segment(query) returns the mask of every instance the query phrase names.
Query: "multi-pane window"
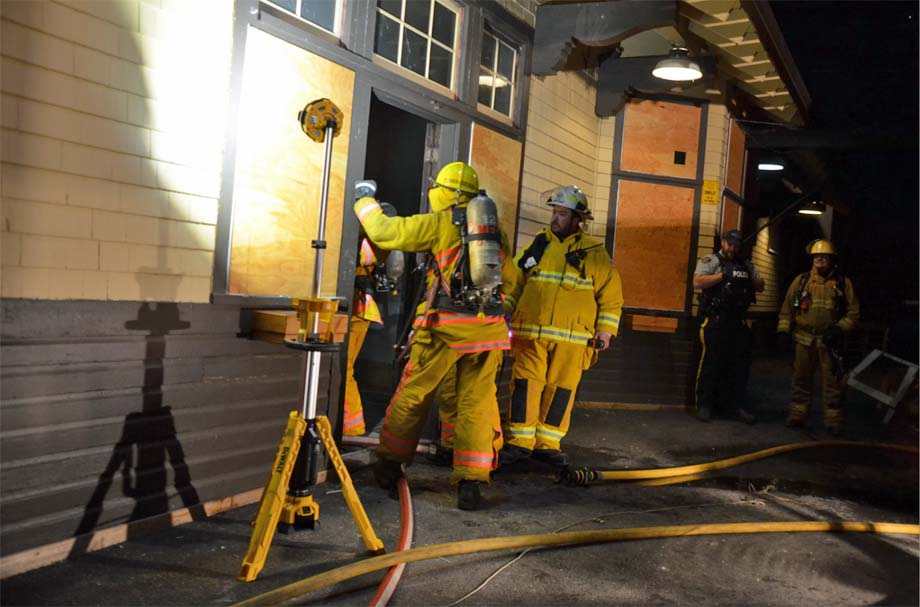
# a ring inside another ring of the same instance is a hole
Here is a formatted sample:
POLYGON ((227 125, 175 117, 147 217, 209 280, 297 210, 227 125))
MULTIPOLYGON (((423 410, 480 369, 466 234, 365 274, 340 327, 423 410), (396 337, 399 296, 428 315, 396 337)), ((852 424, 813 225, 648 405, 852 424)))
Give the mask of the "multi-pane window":
POLYGON ((326 30, 335 34, 337 0, 263 0, 326 30))
POLYGON ((453 84, 458 40, 458 7, 448 0, 377 0, 377 12, 374 53, 427 79, 448 88, 453 88, 453 84))
POLYGON ((517 50, 488 31, 483 31, 479 77, 478 102, 510 117, 512 114, 515 83, 514 77, 517 61, 517 50))

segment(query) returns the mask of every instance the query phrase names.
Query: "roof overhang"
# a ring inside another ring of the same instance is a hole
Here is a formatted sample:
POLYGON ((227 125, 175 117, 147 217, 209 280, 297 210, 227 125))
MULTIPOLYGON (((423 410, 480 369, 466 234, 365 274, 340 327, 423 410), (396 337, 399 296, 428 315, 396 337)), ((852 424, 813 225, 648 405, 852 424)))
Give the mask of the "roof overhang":
POLYGON ((548 75, 562 70, 597 69, 597 115, 606 116, 618 112, 627 99, 639 93, 647 95, 668 95, 724 103, 736 117, 754 120, 780 121, 787 124, 804 124, 811 105, 811 98, 795 65, 767 1, 731 0, 615 0, 594 2, 550 2, 537 7, 533 57, 533 74, 548 75), (705 72, 702 79, 688 83, 673 83, 652 77, 651 70, 675 43, 686 46, 705 72))

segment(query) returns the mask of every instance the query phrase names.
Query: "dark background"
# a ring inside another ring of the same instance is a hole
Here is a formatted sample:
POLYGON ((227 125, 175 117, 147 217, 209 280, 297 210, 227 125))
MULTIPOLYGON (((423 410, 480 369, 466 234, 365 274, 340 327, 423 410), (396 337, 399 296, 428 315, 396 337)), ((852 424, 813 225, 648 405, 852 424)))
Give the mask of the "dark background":
POLYGON ((917 305, 905 306, 904 300, 918 300, 918 37, 917 2, 888 2, 772 1, 771 6, 813 102, 806 128, 847 133, 863 131, 878 135, 851 149, 818 152, 828 170, 829 188, 848 210, 838 215, 833 236, 847 273, 854 279, 866 318, 912 319, 916 327, 917 305))

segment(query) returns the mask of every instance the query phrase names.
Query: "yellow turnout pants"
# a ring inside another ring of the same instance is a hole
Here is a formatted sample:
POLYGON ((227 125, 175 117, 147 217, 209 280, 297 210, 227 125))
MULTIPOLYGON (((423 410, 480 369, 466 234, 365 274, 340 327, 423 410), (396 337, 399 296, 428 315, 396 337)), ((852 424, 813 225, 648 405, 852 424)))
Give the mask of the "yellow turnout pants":
POLYGON ((344 407, 343 434, 347 436, 359 436, 365 434, 365 428, 362 403, 357 384, 354 378, 354 364, 359 354, 369 328, 370 321, 352 315, 350 322, 350 329, 347 360, 346 379, 344 407))
POLYGON ((436 390, 450 370, 456 366, 457 394, 453 449, 453 471, 449 480, 454 484, 462 480, 489 481, 490 471, 497 465, 497 453, 501 445, 501 429, 497 421, 497 408, 495 376, 502 357, 502 350, 492 350, 468 354, 462 354, 450 349, 444 341, 430 331, 420 330, 415 335, 400 382, 387 410, 376 455, 384 459, 407 463, 411 462, 436 390))
POLYGON ((839 430, 844 422, 840 405, 841 395, 841 386, 833 371, 832 361, 826 347, 816 338, 809 347, 797 342, 795 346, 792 385, 792 400, 788 417, 797 421, 803 421, 808 415, 811 403, 815 368, 820 367, 820 375, 822 382, 822 398, 825 427, 830 430, 839 430))
POLYGON ((527 449, 539 449, 560 450, 560 442, 569 429, 571 411, 576 391, 583 371, 592 365, 596 353, 582 345, 539 340, 513 339, 512 344, 513 363, 511 404, 504 418, 505 441, 509 443, 527 449))

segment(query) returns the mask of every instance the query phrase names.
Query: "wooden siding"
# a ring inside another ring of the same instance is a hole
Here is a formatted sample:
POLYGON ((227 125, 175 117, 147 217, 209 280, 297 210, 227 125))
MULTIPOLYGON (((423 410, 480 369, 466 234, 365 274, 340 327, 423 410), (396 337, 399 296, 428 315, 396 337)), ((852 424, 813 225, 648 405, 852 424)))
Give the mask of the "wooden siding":
POLYGON ((618 403, 630 403, 664 405, 686 405, 690 400, 691 383, 695 378, 696 369, 693 364, 694 319, 680 319, 677 331, 673 333, 634 331, 630 326, 622 327, 610 350, 601 353, 595 366, 584 373, 576 398, 580 401, 618 403))
MULTIPOLYGON (((239 307, 190 304, 141 304, 137 302, 58 302, 26 300, 3 300, 2 351, 3 392, 0 401, 0 459, 0 538, 4 555, 66 539, 83 532, 153 516, 200 502, 222 498, 260 488, 265 483, 290 410, 297 408, 303 355, 280 346, 238 337, 242 315, 239 307)), ((324 355, 317 410, 325 413, 328 402, 338 402, 340 362, 324 355)), ((338 420, 337 410, 330 414, 334 426, 338 420)))

